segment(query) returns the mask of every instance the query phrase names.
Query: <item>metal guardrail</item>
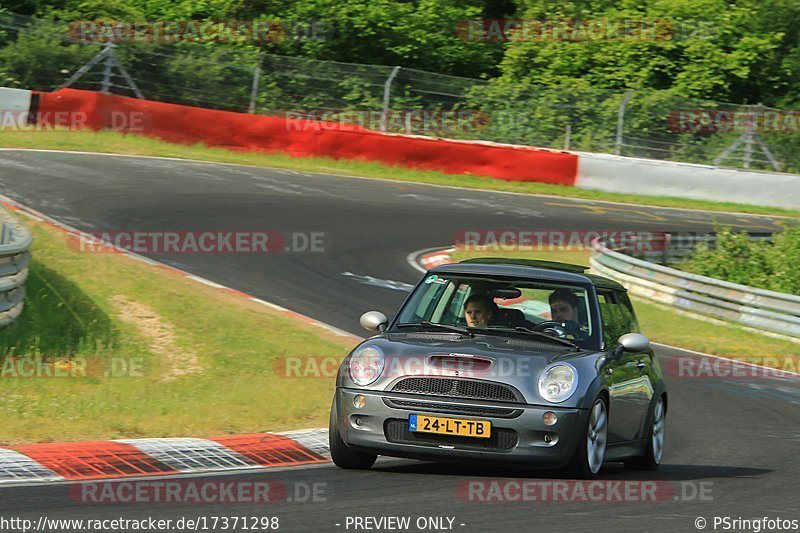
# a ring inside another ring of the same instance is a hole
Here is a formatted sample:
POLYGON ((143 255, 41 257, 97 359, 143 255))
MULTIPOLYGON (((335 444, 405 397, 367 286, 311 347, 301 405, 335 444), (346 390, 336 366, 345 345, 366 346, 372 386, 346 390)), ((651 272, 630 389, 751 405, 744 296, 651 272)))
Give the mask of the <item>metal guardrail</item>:
POLYGON ((763 330, 788 336, 800 338, 800 296, 746 286, 684 272, 623 254, 609 249, 603 241, 597 240, 594 244, 593 254, 590 260, 591 267, 600 274, 620 282, 633 294, 691 312, 738 323, 763 330))
MULTIPOLYGON (((668 233, 653 233, 645 242, 629 243, 634 245, 626 248, 626 254, 636 258, 664 265, 678 262, 690 259, 694 254, 698 245, 702 243, 712 248, 716 247, 717 235, 713 234, 692 232, 670 232, 668 233)), ((749 233, 749 238, 754 241, 772 241, 773 233, 749 233)), ((610 248, 616 250, 615 242, 611 240, 607 242, 610 248)))
POLYGON ((28 276, 28 266, 30 259, 30 254, 28 250, 33 240, 30 231, 16 219, 0 208, 0 327, 4 327, 12 322, 21 314, 24 303, 25 288, 24 284, 28 276))

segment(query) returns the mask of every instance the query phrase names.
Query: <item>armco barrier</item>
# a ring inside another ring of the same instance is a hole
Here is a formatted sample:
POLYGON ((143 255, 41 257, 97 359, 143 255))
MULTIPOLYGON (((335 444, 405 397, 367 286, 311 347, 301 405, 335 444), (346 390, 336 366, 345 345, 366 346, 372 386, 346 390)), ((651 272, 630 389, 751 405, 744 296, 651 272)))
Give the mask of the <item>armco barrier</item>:
POLYGON ((570 153, 528 147, 388 134, 372 131, 353 125, 345 125, 310 120, 247 114, 185 106, 71 89, 64 89, 40 95, 40 126, 50 125, 58 120, 64 121, 64 113, 78 113, 81 125, 92 129, 109 128, 154 136, 170 142, 193 144, 201 142, 209 146, 240 150, 286 153, 295 156, 320 156, 342 159, 380 162, 404 167, 438 171, 450 174, 468 174, 517 181, 530 181, 573 186, 577 171, 577 156, 570 153))
POLYGON ((20 314, 23 308, 25 291, 24 284, 28 275, 28 265, 30 258, 29 247, 32 242, 32 234, 23 225, 0 208, 0 327, 6 326, 15 320, 20 314))
POLYGON ((800 179, 798 175, 725 169, 702 165, 625 157, 605 154, 580 153, 579 158, 578 178, 575 185, 580 188, 616 193, 630 193, 721 202, 734 202, 743 204, 800 209, 800 179))
POLYGON ((738 323, 774 333, 800 338, 800 297, 728 282, 684 272, 631 257, 608 249, 602 241, 594 244, 593 254, 590 260, 591 267, 600 274, 619 281, 633 294, 692 312, 738 323))

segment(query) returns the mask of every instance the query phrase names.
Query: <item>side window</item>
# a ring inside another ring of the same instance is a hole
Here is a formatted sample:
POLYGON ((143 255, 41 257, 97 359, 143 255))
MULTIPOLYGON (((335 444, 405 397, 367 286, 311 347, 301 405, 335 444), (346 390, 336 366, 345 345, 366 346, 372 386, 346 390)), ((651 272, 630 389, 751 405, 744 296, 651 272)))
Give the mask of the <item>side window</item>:
POLYGON ((603 339, 607 349, 616 345, 620 336, 627 333, 639 332, 639 327, 629 299, 626 293, 619 291, 598 291, 598 299, 603 325, 603 339))
POLYGON ((606 350, 616 345, 619 337, 623 334, 622 317, 614 303, 614 299, 611 291, 598 291, 598 300, 601 317, 603 324, 603 339, 606 350))
POLYGON ((617 297, 620 304, 619 307, 623 316, 626 330, 625 333, 640 333, 639 325, 632 305, 627 293, 621 291, 617 291, 617 297))

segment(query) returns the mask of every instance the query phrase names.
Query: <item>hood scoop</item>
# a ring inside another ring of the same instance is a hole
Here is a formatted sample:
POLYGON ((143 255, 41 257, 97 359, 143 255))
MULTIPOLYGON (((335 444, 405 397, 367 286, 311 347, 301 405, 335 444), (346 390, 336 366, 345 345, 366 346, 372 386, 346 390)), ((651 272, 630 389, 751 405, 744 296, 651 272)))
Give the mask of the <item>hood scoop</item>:
POLYGON ((431 354, 426 358, 426 362, 429 367, 440 370, 462 373, 462 372, 471 374, 487 372, 491 370, 495 363, 494 359, 484 356, 468 354, 448 353, 450 354, 431 354))

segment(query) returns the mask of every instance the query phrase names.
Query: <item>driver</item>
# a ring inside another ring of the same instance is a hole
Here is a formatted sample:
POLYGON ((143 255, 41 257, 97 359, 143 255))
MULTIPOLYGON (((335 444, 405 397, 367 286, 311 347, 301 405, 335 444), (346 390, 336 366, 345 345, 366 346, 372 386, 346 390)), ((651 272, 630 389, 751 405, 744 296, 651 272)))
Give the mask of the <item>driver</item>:
POLYGON ((468 327, 485 328, 488 324, 493 314, 493 303, 487 294, 474 294, 466 299, 464 306, 464 314, 468 327))
POLYGON ((562 288, 554 291, 549 297, 549 302, 552 320, 563 324, 567 329, 567 334, 577 339, 586 336, 581 330, 579 322, 578 298, 570 289, 562 288))

